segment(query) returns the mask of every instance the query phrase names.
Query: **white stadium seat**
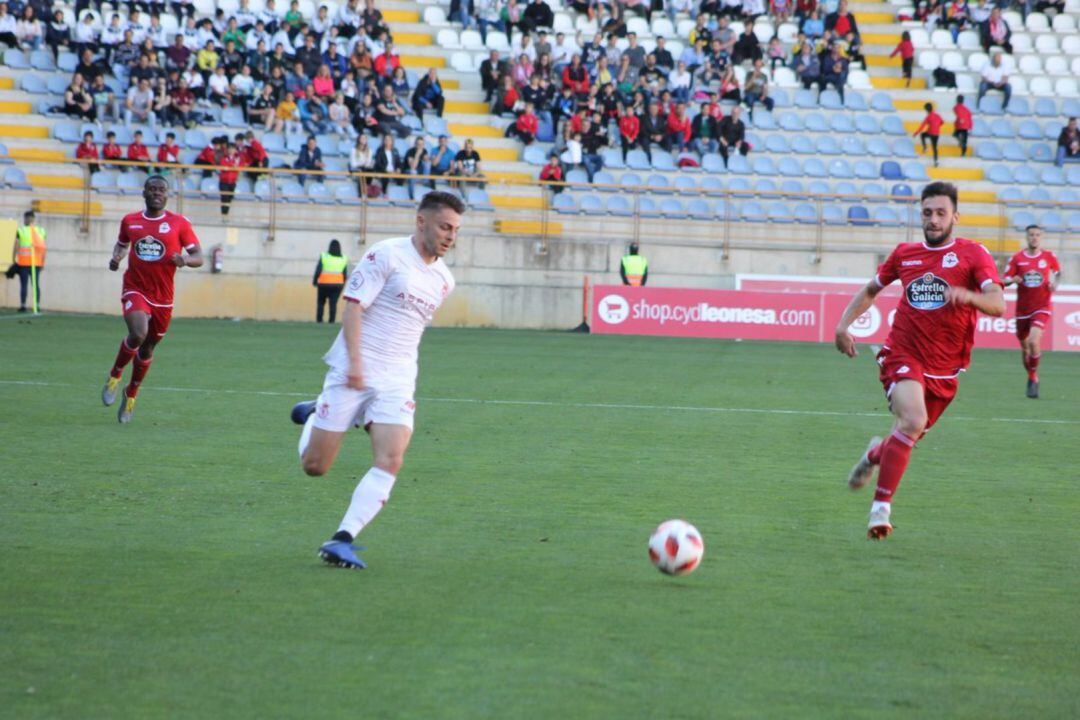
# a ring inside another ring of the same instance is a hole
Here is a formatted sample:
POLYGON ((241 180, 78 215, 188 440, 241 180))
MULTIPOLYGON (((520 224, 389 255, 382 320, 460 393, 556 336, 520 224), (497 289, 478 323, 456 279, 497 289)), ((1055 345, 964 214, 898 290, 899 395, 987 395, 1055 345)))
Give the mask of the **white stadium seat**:
POLYGON ((455 50, 460 49, 462 45, 457 31, 452 28, 443 28, 438 31, 436 38, 436 44, 443 48, 455 50))
POLYGON ((1027 18, 1026 27, 1029 32, 1047 32, 1050 28, 1050 24, 1046 15, 1042 13, 1030 13, 1027 18))
POLYGON ((453 70, 462 73, 473 73, 474 65, 472 57, 469 53, 459 51, 451 54, 450 61, 450 65, 453 70))
POLYGON ((1009 27, 1015 31, 1024 28, 1025 25, 1021 15, 1019 12, 1010 10, 1002 12, 1002 18, 1005 20, 1009 27))
POLYGON ((1013 75, 1017 69, 1017 62, 1015 56, 1010 54, 1002 53, 1001 66, 1005 71, 1007 75, 1013 75))
POLYGON ((1029 75, 1037 75, 1042 73, 1042 62, 1040 56, 1036 55, 1024 55, 1020 60, 1018 68, 1020 72, 1029 75))
POLYGON ((1032 78, 1029 90, 1030 94, 1041 97, 1052 97, 1054 94, 1054 88, 1049 78, 1040 76, 1032 78))
POLYGON ((666 49, 671 53, 673 58, 677 59, 681 56, 684 49, 683 43, 677 40, 666 42, 666 49))
POLYGON ((1023 76, 1017 75, 1009 78, 1012 89, 1014 95, 1028 95, 1029 93, 1026 79, 1023 76))
POLYGON ((780 41, 786 45, 793 44, 797 38, 798 32, 798 25, 791 22, 785 22, 780 25, 777 32, 780 41))
POLYGON ((984 53, 979 52, 977 53, 973 53, 967 57, 967 66, 969 70, 980 74, 983 68, 989 60, 989 56, 984 53))
POLYGON ((1023 33, 1014 33, 1011 38, 1011 42, 1014 54, 1021 54, 1031 52, 1035 49, 1030 35, 1023 33))
POLYGON ((1045 69, 1046 73, 1052 75, 1070 75, 1070 70, 1068 60, 1063 56, 1051 56, 1046 58, 1045 69))
POLYGON ((590 37, 594 35, 598 32, 599 28, 598 22, 594 19, 590 20, 587 15, 582 14, 577 16, 575 23, 576 30, 583 33, 586 37, 590 37))
POLYGON ((575 31, 572 17, 568 14, 564 12, 558 12, 554 14, 553 29, 556 33, 561 32, 568 35, 573 35, 575 31))
POLYGON ((1077 28, 1077 20, 1071 15, 1063 14, 1059 14, 1054 17, 1052 24, 1053 30, 1059 34, 1063 34, 1075 32, 1077 28))
POLYGON ((1072 74, 1075 76, 1080 76, 1080 55, 1072 60, 1071 66, 1072 74))
POLYGON ((651 28, 653 36, 659 37, 670 38, 675 35, 675 29, 671 21, 667 18, 654 14, 651 28))
POLYGON ((793 70, 787 67, 780 66, 776 69, 773 81, 777 88, 798 88, 800 84, 793 70))
POLYGON ((449 24, 444 10, 440 7, 426 7, 423 14, 424 23, 430 26, 437 27, 442 27, 449 24))
POLYGON ((767 45, 775 33, 773 26, 767 19, 763 18, 757 21, 754 26, 754 34, 762 45, 767 45))
POLYGON ((935 30, 931 36, 931 43, 934 48, 946 50, 953 48, 956 45, 953 41, 951 32, 947 30, 935 30))
POLYGON ((651 30, 648 23, 643 17, 630 17, 626 22, 627 28, 627 32, 633 32, 640 38, 651 35, 651 30))
MULTIPOLYGON (((959 33, 957 44, 962 50, 976 50, 981 47, 979 35, 976 31, 967 30, 959 33)), ((1015 52, 1015 33, 1013 37, 1014 50, 1015 52)))
POLYGON ((1062 42, 1062 50, 1068 55, 1080 55, 1080 35, 1074 34, 1065 37, 1062 42))
POLYGON ((1066 0, 1065 9, 1066 13, 1080 14, 1080 0, 1066 0))
POLYGON ((1037 37, 1035 44, 1036 50, 1041 54, 1046 55, 1057 54, 1059 51, 1058 41, 1056 36, 1051 34, 1044 34, 1037 37))
POLYGON ((917 52, 917 63, 919 68, 927 71, 931 71, 942 65, 942 59, 938 52, 934 50, 922 50, 917 52))
POLYGON ((966 69, 962 54, 957 51, 948 51, 942 54, 942 61, 941 63, 944 68, 953 72, 960 72, 966 69))
POLYGON ((1060 97, 1065 98, 1075 98, 1080 96, 1080 90, 1078 90, 1077 79, 1070 77, 1065 78, 1059 78, 1055 83, 1055 94, 1060 97))
POLYGON ((909 30, 913 46, 917 49, 931 47, 931 44, 929 36, 926 31, 920 28, 914 28, 909 30))
POLYGON ((972 93, 977 92, 978 85, 974 76, 968 73, 957 73, 957 92, 962 94, 967 93, 972 93))
POLYGON ((872 90, 873 87, 867 72, 859 70, 853 70, 849 72, 848 81, 848 85, 852 88, 858 90, 872 90))
POLYGON ((695 21, 688 19, 677 20, 676 31, 677 36, 681 38, 688 38, 691 31, 695 25, 695 21))
MULTIPOLYGON (((511 48, 507 41, 505 34, 498 32, 489 32, 487 38, 486 47, 490 50, 496 50, 502 53, 509 53, 511 48)), ((472 47, 466 44, 463 38, 462 44, 467 50, 472 47)), ((476 32, 474 31, 463 31, 462 36, 467 32, 476 32)))
MULTIPOLYGON (((483 50, 485 45, 479 32, 474 30, 464 30, 460 33, 459 42, 461 47, 467 50, 483 50)), ((493 32, 489 34, 489 39, 494 35, 499 34, 505 43, 505 35, 493 32)))

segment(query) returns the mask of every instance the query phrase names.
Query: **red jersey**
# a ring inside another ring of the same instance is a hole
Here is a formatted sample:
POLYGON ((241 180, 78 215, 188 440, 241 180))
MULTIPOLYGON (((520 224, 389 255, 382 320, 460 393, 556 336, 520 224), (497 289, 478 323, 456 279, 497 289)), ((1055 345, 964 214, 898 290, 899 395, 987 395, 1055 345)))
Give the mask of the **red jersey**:
POLYGON ((165 211, 161 217, 148 219, 143 211, 127 214, 121 221, 118 243, 131 246, 128 268, 123 277, 123 294, 139 293, 153 306, 171 307, 173 302, 175 266, 171 260, 172 256, 186 249, 190 251, 199 247, 199 241, 188 219, 180 214, 165 211))
POLYGON ((84 142, 79 145, 76 150, 75 155, 76 158, 96 159, 100 158, 96 144, 92 142, 86 143, 84 142))
POLYGON ((268 154, 262 144, 257 139, 253 139, 244 147, 243 156, 247 165, 258 166, 264 160, 268 159, 268 154))
POLYGON ((196 161, 201 161, 207 164, 213 165, 217 165, 218 161, 215 149, 212 145, 208 145, 202 150, 196 158, 196 161))
POLYGON ((175 144, 171 146, 162 144, 158 147, 157 156, 158 162, 168 162, 175 163, 179 162, 179 153, 180 147, 175 144))
POLYGON ((133 161, 140 160, 145 160, 149 162, 150 158, 147 146, 141 143, 133 142, 128 146, 127 153, 128 159, 133 161))
POLYGON ((973 121, 970 109, 966 106, 958 103, 953 109, 955 117, 954 127, 958 130, 971 130, 973 126, 973 121))
POLYGON ((915 50, 912 42, 908 40, 902 40, 890 55, 891 58, 899 54, 902 59, 910 59, 914 57, 915 50))
MULTIPOLYGON (((219 162, 220 165, 235 168, 239 168, 245 165, 244 161, 239 154, 230 155, 226 154, 219 162)), ((220 170, 219 183, 236 184, 239 174, 236 170, 232 170, 220 170)))
POLYGON ((122 149, 117 143, 107 143, 103 145, 102 152, 102 156, 106 159, 120 159, 123 153, 122 149))
POLYGON ((1050 285, 1054 273, 1060 272, 1060 265, 1055 255, 1048 250, 1041 250, 1033 256, 1022 250, 1014 255, 1009 261, 1005 273, 1007 277, 1020 275, 1021 281, 1017 286, 1017 300, 1016 315, 1017 319, 1025 319, 1039 311, 1049 312, 1052 306, 1050 285))
POLYGON ((619 119, 618 124, 620 132, 620 136, 631 142, 635 142, 640 131, 640 120, 632 114, 628 113, 619 119))
POLYGON ((522 113, 518 118, 516 122, 517 129, 521 131, 535 136, 538 131, 538 118, 536 115, 529 113, 522 113))
POLYGON ((941 128, 944 122, 941 116, 935 112, 931 111, 924 119, 915 134, 921 133, 925 130, 930 136, 939 136, 941 128))
POLYGON ((951 287, 962 287, 971 290, 980 290, 990 283, 1001 284, 993 258, 981 244, 957 237, 953 242, 933 248, 921 243, 900 243, 879 268, 874 280, 882 289, 899 278, 904 289, 890 332, 885 344, 893 353, 909 354, 921 362, 926 373, 944 377, 953 377, 969 365, 978 311, 973 307, 952 305, 946 301, 946 291, 951 287))

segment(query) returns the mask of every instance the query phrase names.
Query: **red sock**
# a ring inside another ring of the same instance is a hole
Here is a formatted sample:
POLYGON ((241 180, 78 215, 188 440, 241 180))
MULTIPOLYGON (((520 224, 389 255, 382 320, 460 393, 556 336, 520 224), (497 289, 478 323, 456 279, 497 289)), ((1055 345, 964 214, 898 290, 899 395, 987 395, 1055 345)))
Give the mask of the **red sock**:
POLYGON ((127 387, 126 396, 132 398, 136 397, 140 386, 151 365, 152 358, 143 360, 141 357, 136 357, 133 366, 133 370, 131 380, 127 387))
POLYGON ((876 501, 891 502, 894 494, 906 469, 911 453, 916 441, 897 429, 881 445, 881 461, 876 490, 874 498, 876 501))
POLYGON ((124 369, 136 354, 139 348, 130 348, 127 343, 127 338, 123 339, 121 344, 113 366, 110 372, 110 376, 114 378, 118 378, 122 376, 124 369))
POLYGON ((870 462, 876 465, 881 463, 882 452, 885 444, 885 441, 880 442, 868 451, 867 455, 870 462))
POLYGON ((1037 369, 1042 355, 1034 355, 1028 357, 1028 369, 1029 379, 1033 381, 1038 381, 1037 369))

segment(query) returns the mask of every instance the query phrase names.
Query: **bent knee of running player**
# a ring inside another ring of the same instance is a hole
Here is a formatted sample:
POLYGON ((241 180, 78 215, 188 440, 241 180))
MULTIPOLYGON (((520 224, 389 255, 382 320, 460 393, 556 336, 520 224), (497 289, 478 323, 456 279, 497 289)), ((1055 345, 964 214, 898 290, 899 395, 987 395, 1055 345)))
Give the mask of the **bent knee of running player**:
POLYGON ((890 406, 896 418, 896 428, 912 439, 917 439, 924 433, 928 420, 928 416, 925 398, 925 389, 921 383, 912 379, 902 379, 895 385, 890 396, 890 406))
POLYGON ((404 425, 373 423, 369 429, 371 439, 373 455, 373 465, 393 475, 397 475, 402 467, 411 436, 411 429, 404 425))

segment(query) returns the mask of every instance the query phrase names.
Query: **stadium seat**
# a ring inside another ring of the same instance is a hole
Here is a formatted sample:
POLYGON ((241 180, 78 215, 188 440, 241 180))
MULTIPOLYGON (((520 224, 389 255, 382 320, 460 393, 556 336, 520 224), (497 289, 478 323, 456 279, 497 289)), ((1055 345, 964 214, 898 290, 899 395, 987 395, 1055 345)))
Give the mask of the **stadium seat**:
POLYGON ((41 76, 34 74, 24 74, 20 80, 20 88, 27 93, 41 95, 50 93, 49 92, 46 82, 41 76))
POLYGON ((1069 188, 1065 188, 1058 191, 1056 198, 1058 202, 1067 203, 1076 203, 1080 202, 1080 191, 1069 188))
POLYGON ((811 196, 827 195, 831 193, 832 191, 830 184, 824 180, 816 179, 808 182, 807 185, 807 191, 811 196))
POLYGON ((1019 211, 1012 214, 1010 221, 1013 228, 1022 230, 1031 225, 1036 224, 1035 216, 1031 212, 1025 211, 1019 211))
POLYGON ((1052 97, 1054 94, 1054 87, 1051 78, 1039 76, 1031 79, 1029 87, 1029 94, 1042 97, 1052 97))
POLYGON ((768 152, 780 154, 786 154, 792 150, 785 135, 779 134, 771 134, 766 137, 765 148, 768 152))
MULTIPOLYGON (((210 143, 202 130, 196 128, 187 131, 184 138, 185 147, 201 151, 210 143)), ((276 150, 271 151, 269 146, 264 145, 268 152, 280 152, 276 150)))
POLYGON ((794 206, 792 215, 794 222, 802 224, 815 224, 817 221, 817 214, 815 208, 808 203, 799 203, 794 206))
POLYGON ((11 48, 4 51, 3 58, 3 64, 12 69, 21 70, 27 70, 31 68, 29 60, 24 50, 11 48))
POLYGON ((1034 120, 1024 120, 1020 122, 1017 133, 1021 138, 1032 140, 1038 140, 1043 138, 1043 130, 1034 120))
POLYGON ((804 135, 795 135, 791 140, 791 151, 797 154, 810 155, 816 154, 817 150, 813 141, 808 137, 804 135))
POLYGON ((883 161, 881 164, 881 178, 887 180, 900 180, 904 178, 900 165, 895 161, 883 161))
POLYGON ((752 186, 755 194, 765 194, 769 195, 777 193, 778 187, 774 180, 767 178, 762 178, 755 181, 752 186))
POLYGON ((1014 178, 1012 170, 1008 166, 996 164, 986 169, 985 176, 991 182, 997 184, 1010 184, 1014 183, 1014 178))
POLYGON ((606 170, 598 170, 593 177, 593 184, 597 186, 604 186, 595 188, 601 192, 612 192, 616 190, 615 186, 616 182, 615 178, 611 172, 606 170))
POLYGON ((977 109, 981 114, 989 116, 999 116, 1004 114, 1004 109, 1002 103, 1002 97, 996 94, 994 95, 985 95, 979 103, 977 109))
POLYGON ((118 192, 117 185, 119 172, 106 170, 94 173, 91 178, 91 188, 99 192, 110 194, 118 192))
POLYGON ((829 126, 823 115, 817 112, 811 112, 804 116, 803 120, 807 131, 817 133, 824 133, 829 131, 829 126))
POLYGON ((700 185, 700 190, 710 193, 716 193, 723 192, 723 181, 719 178, 713 175, 705 175, 702 179, 700 185))
POLYGON ((1013 178, 1014 182, 1025 185, 1036 184, 1040 182, 1039 173, 1029 166, 1025 165, 1019 165, 1013 169, 1013 178))
POLYGON ((856 225, 871 225, 869 211, 864 207, 860 205, 854 205, 849 207, 847 215, 849 223, 856 225))
POLYGON ((887 93, 881 92, 876 92, 871 97, 870 105, 873 110, 881 112, 896 112, 891 98, 887 93))
POLYGON ((626 167, 622 157, 622 151, 618 148, 603 148, 600 152, 604 168, 618 170, 626 167))
POLYGON ((1066 225, 1070 233, 1076 233, 1080 232, 1080 212, 1071 212, 1067 218, 1066 225))
POLYGON ((843 196, 853 197, 859 195, 859 191, 856 187, 854 183, 845 180, 835 183, 832 190, 832 194, 843 196))
POLYGON ((734 177, 729 181, 727 186, 729 193, 736 197, 751 197, 753 193, 750 181, 744 177, 734 177))
POLYGON ((30 53, 29 61, 30 66, 34 69, 46 72, 54 72, 57 68, 53 53, 49 50, 35 50, 30 53))
POLYGON ((446 26, 450 24, 447 19, 446 12, 440 6, 429 6, 425 8, 423 15, 423 21, 425 25, 440 27, 446 26))
POLYGON ((754 128, 761 130, 773 130, 778 127, 776 120, 771 112, 759 108, 753 115, 752 123, 754 128))
POLYGON ((867 114, 860 114, 855 116, 855 125, 858 132, 864 134, 878 134, 882 132, 882 128, 878 121, 874 116, 867 114))
MULTIPOLYGON (((331 192, 323 182, 309 182, 305 185, 307 198, 318 204, 334 204, 334 198, 331 192)), ((416 201, 421 199, 419 188, 418 188, 416 201)), ((430 187, 425 189, 430 191, 430 187)))
POLYGON ((580 211, 586 214, 600 214, 604 211, 602 202, 599 196, 595 193, 586 193, 581 196, 579 205, 580 211))
POLYGON ((1028 99, 1014 95, 1011 99, 1005 111, 1010 115, 1020 117, 1030 116, 1032 114, 1030 105, 1028 99))
POLYGON ((1051 166, 1043 169, 1040 175, 1041 182, 1045 185, 1052 186, 1065 186, 1066 178, 1063 168, 1051 166))
POLYGON ((839 144, 833 135, 823 135, 818 137, 816 144, 817 153, 821 155, 833 156, 841 154, 841 149, 839 144))
POLYGON ((639 174, 632 172, 628 172, 622 174, 619 180, 619 184, 625 187, 640 187, 645 184, 639 174))
POLYGON ((878 225, 891 226, 897 226, 902 224, 900 217, 893 208, 886 206, 880 206, 875 208, 872 217, 873 221, 878 225))
POLYGON ((1017 203, 1023 200, 1023 193, 1019 188, 1011 186, 1002 189, 996 193, 999 201, 1007 203, 1017 203))
POLYGON ((589 181, 587 173, 583 169, 577 168, 572 168, 567 173, 565 179, 566 182, 572 184, 587 184, 589 181))
POLYGON ((1063 98, 1076 98, 1080 93, 1080 89, 1075 78, 1069 77, 1063 77, 1056 80, 1054 84, 1055 96, 1063 98))
POLYGON ((845 133, 841 138, 840 146, 843 154, 856 157, 862 157, 866 155, 866 145, 859 136, 848 133, 845 133))
POLYGON ((760 222, 766 220, 767 215, 763 205, 759 201, 750 200, 743 204, 738 215, 741 219, 752 222, 760 222))
POLYGON ((786 203, 778 202, 770 202, 767 206, 766 211, 769 222, 782 223, 793 223, 795 218, 791 208, 786 203))
POLYGON ((865 112, 869 110, 868 106, 865 99, 862 94, 854 90, 849 90, 845 92, 844 104, 846 109, 856 112, 865 112))
POLYGON ((801 88, 796 90, 794 97, 794 103, 796 107, 804 109, 816 109, 818 106, 817 99, 813 91, 801 88))
POLYGON ((673 156, 667 151, 654 149, 652 152, 652 168, 664 172, 675 171, 678 169, 675 163, 673 156))
POLYGON ((673 189, 677 192, 682 192, 686 193, 691 192, 696 192, 698 188, 693 176, 684 174, 681 174, 676 176, 672 182, 673 189))
POLYGON ((879 173, 878 169, 872 161, 864 159, 859 159, 854 162, 853 170, 855 177, 862 179, 875 179, 879 177, 879 173))
POLYGON ((848 77, 848 85, 855 90, 872 90, 873 86, 867 72, 860 70, 850 70, 848 77))
POLYGON ((1056 211, 1052 211, 1044 214, 1040 219, 1039 223, 1046 232, 1055 233, 1065 232, 1066 224, 1061 214, 1056 211))
POLYGON ((785 196, 793 198, 805 198, 806 192, 802 182, 797 180, 788 179, 781 182, 778 190, 783 193, 785 196))
POLYGON ((803 169, 803 174, 810 177, 819 178, 823 178, 828 177, 829 173, 825 165, 819 158, 811 157, 804 162, 803 169))
POLYGON ((523 161, 531 165, 538 166, 544 166, 547 162, 547 154, 543 148, 534 144, 525 147, 523 153, 523 161))
POLYGON ((633 214, 633 209, 630 202, 626 196, 622 194, 615 194, 608 198, 606 209, 609 214, 619 216, 629 216, 633 214))
POLYGON ((1004 139, 1012 139, 1015 137, 1015 133, 1011 124, 1008 120, 1001 118, 997 118, 991 124, 991 133, 994 137, 1004 139))
MULTIPOLYGON (((117 180, 117 188, 122 194, 141 195, 147 176, 147 174, 141 171, 121 173, 117 180)), ((203 179, 212 181, 214 194, 217 194, 218 187, 216 178, 211 177, 203 179)))
POLYGON ((738 209, 734 203, 730 203, 723 199, 718 199, 713 206, 714 216, 719 219, 737 219, 738 215, 738 209))
POLYGON ((798 177, 802 175, 802 169, 797 160, 791 157, 782 157, 777 165, 777 170, 780 175, 786 177, 798 177))
POLYGON ((772 158, 766 156, 755 158, 752 163, 752 170, 755 175, 774 176, 778 174, 776 165, 772 158))
POLYGON ((644 184, 652 192, 658 194, 669 194, 672 190, 670 181, 667 176, 657 173, 653 173, 646 178, 644 184))
POLYGON ((333 193, 334 199, 339 203, 345 205, 360 205, 362 201, 360 200, 356 183, 348 182, 338 184, 334 186, 333 193))
MULTIPOLYGON (((770 96, 774 101, 774 108, 788 108, 792 106, 792 102, 789 94, 780 84, 780 78, 785 77, 780 68, 776 69, 776 77, 773 81, 779 86, 770 92, 770 96)), ((795 87, 794 84, 789 87, 795 87)), ((787 68, 782 69, 787 70, 787 68)))
POLYGON ((57 68, 62 72, 68 75, 74 74, 79 61, 77 56, 73 53, 69 52, 62 52, 57 60, 57 68))
POLYGON ((467 52, 459 51, 451 54, 449 62, 451 68, 455 71, 461 73, 472 73, 474 64, 472 55, 467 52))
POLYGON ((999 161, 1004 157, 1000 146, 995 142, 991 140, 984 140, 976 144, 975 149, 975 155, 980 159, 986 161, 999 161))
POLYGON ((717 153, 708 153, 702 156, 701 166, 706 173, 722 173, 726 172, 726 168, 724 164, 722 156, 717 153))
POLYGON ((685 211, 682 202, 676 198, 669 197, 661 200, 659 207, 660 213, 664 216, 670 218, 680 218, 685 217, 685 211))
POLYGON ((909 159, 919 157, 911 138, 905 137, 896 139, 892 144, 892 154, 900 158, 909 159))
POLYGON ((917 161, 910 161, 902 165, 904 177, 909 180, 920 182, 927 181, 930 179, 923 164, 917 161))
POLYGON ((553 196, 551 202, 551 206, 556 212, 565 214, 577 212, 577 206, 573 198, 569 192, 563 192, 553 196))
POLYGON ((1004 160, 1012 162, 1023 162, 1027 160, 1027 153, 1025 147, 1022 143, 1010 142, 1008 143, 1003 143, 1002 150, 1002 155, 1004 160))
POLYGON ((839 110, 843 109, 843 104, 837 91, 828 89, 821 92, 818 99, 819 104, 822 108, 830 110, 839 110))
POLYGON ((746 175, 751 174, 751 167, 747 158, 739 154, 730 154, 728 162, 728 171, 733 174, 746 175))
POLYGON ((826 224, 833 225, 843 225, 847 223, 846 217, 842 208, 839 205, 832 203, 822 205, 821 212, 821 218, 826 224))
POLYGON ((1028 201, 1033 202, 1039 202, 1046 203, 1052 201, 1052 195, 1046 188, 1040 187, 1036 187, 1030 191, 1027 197, 1028 201))
POLYGON ((644 151, 635 148, 629 151, 626 160, 626 166, 635 170, 648 170, 652 168, 651 164, 648 157, 644 151))
POLYGON ((60 141, 68 143, 81 143, 82 139, 79 125, 73 122, 59 121, 53 128, 53 136, 60 141))
POLYGON ((686 205, 686 212, 690 217, 698 219, 711 219, 715 214, 714 210, 707 201, 700 198, 696 198, 690 200, 686 205))
POLYGON ((885 134, 901 136, 906 136, 907 132, 902 122, 899 117, 894 115, 884 117, 882 124, 882 130, 885 134))
POLYGON ((1066 173, 1067 183, 1071 186, 1080 186, 1080 166, 1072 165, 1066 169, 1066 173))
POLYGON ((778 107, 787 107, 791 105, 791 100, 785 92, 784 97, 782 102, 776 97, 776 93, 785 89, 794 89, 799 87, 799 82, 794 72, 788 67, 781 66, 776 68, 773 79, 773 84, 775 87, 770 93, 778 107))
POLYGON ((656 200, 648 194, 638 194, 636 198, 638 214, 643 217, 660 217, 660 212, 656 200))
POLYGON ((892 186, 890 194, 895 197, 913 197, 913 191, 910 185, 903 183, 897 183, 892 186))

